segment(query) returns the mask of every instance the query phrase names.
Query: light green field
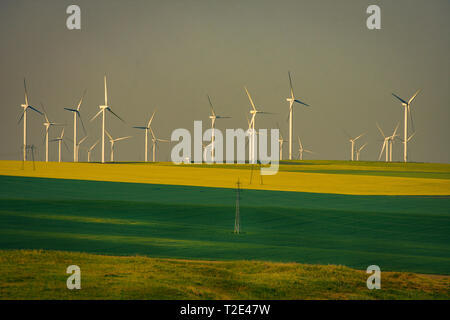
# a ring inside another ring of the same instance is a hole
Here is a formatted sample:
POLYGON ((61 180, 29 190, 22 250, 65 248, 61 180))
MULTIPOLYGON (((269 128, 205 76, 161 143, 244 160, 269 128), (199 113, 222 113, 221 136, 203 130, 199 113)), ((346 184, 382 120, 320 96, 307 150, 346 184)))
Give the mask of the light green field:
POLYGON ((245 261, 219 262, 159 259, 136 256, 119 257, 55 251, 4 251, 0 251, 0 272, 1 278, 0 299, 237 299, 450 299, 450 278, 446 276, 429 276, 410 273, 388 272, 382 273, 381 290, 368 290, 366 284, 368 275, 363 271, 356 270, 341 266, 327 266, 286 263, 253 262, 245 261), (77 264, 81 270, 81 290, 67 290, 66 281, 69 275, 65 273, 67 266, 77 264))

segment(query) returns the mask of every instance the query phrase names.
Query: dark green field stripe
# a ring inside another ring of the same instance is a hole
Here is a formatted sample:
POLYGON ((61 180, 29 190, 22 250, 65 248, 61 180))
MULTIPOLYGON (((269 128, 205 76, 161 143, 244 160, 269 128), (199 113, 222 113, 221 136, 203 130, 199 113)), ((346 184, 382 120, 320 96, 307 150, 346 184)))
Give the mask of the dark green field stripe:
MULTIPOLYGON (((92 200, 111 200, 184 204, 227 205, 234 205, 235 199, 235 193, 233 189, 187 186, 147 184, 60 179, 0 176, 0 199, 18 199, 23 198, 32 199, 67 200, 73 199, 92 200)), ((450 196, 373 196, 294 192, 261 190, 243 190, 242 195, 242 204, 253 206, 273 206, 290 208, 329 209, 372 212, 420 213, 437 214, 449 214, 450 202, 450 196)))

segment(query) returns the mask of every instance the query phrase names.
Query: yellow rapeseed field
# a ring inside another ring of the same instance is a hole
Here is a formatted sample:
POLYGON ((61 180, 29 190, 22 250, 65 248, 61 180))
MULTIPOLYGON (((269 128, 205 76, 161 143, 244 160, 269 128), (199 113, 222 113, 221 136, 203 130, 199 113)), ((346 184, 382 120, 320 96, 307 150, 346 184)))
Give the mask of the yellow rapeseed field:
POLYGON ((0 175, 53 178, 119 182, 161 184, 229 188, 234 188, 238 177, 242 183, 242 188, 251 189, 321 193, 363 195, 450 195, 450 180, 446 179, 366 175, 298 172, 281 171, 272 176, 264 176, 262 186, 260 182, 259 170, 253 170, 253 181, 250 185, 250 169, 248 165, 226 167, 202 166, 180 166, 164 163, 112 163, 102 164, 98 163, 44 162, 36 162, 34 170, 32 162, 10 161, 0 161, 0 175))

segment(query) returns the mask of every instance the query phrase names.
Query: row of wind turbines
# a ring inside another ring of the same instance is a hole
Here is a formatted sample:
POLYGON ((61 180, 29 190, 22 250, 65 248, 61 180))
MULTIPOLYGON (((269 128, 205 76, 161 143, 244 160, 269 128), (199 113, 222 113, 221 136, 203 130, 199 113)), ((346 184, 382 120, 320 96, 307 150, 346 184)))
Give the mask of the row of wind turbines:
MULTIPOLYGON (((61 134, 53 139, 49 140, 50 126, 65 126, 63 124, 50 121, 42 103, 42 112, 29 104, 26 82, 24 78, 25 104, 20 105, 23 109, 19 122, 23 119, 23 161, 27 160, 27 115, 28 109, 44 116, 45 138, 45 161, 49 162, 49 142, 58 142, 58 161, 61 162, 61 148, 63 143, 67 146, 64 140, 65 128, 62 128, 61 134)), ((108 112, 124 123, 126 123, 120 116, 116 114, 108 104, 107 80, 105 75, 104 80, 104 104, 99 106, 100 111, 91 118, 91 122, 101 115, 102 121, 101 132, 101 162, 105 163, 105 134, 108 138, 110 143, 110 161, 114 162, 114 149, 116 142, 128 139, 133 136, 114 138, 106 129, 106 116, 108 112)), ((78 163, 80 146, 88 138, 84 124, 80 113, 80 109, 86 92, 85 90, 76 107, 66 107, 65 110, 73 113, 73 161, 78 163), (77 129, 78 119, 85 135, 82 139, 77 140, 77 129)), ((286 99, 289 105, 288 121, 289 125, 289 140, 285 141, 280 133, 279 144, 281 161, 284 141, 289 143, 289 160, 293 160, 293 142, 294 128, 293 123, 294 105, 309 107, 311 106, 295 97, 293 87, 291 73, 288 71, 290 94, 286 99)), ((248 129, 250 133, 249 146, 249 163, 257 163, 254 145, 256 141, 256 120, 258 114, 274 114, 262 110, 256 106, 248 89, 244 87, 251 106, 250 113, 250 120, 247 116, 248 129)), ((156 113, 156 109, 145 126, 133 126, 134 129, 144 130, 145 139, 144 148, 144 160, 148 163, 148 135, 151 134, 152 146, 152 159, 156 162, 156 149, 159 142, 170 142, 169 140, 157 138, 151 126, 156 113)), ((404 108, 404 137, 402 141, 404 145, 404 153, 403 160, 407 163, 407 143, 411 140, 415 133, 408 137, 408 114, 411 118, 411 104, 420 90, 419 90, 407 101, 393 93, 394 97, 399 100, 404 108)), ((384 151, 387 161, 392 161, 393 142, 397 137, 398 124, 391 136, 386 136, 378 124, 378 128, 384 139, 379 161, 384 151)), ((361 151, 366 147, 367 143, 355 149, 357 140, 366 134, 364 133, 354 138, 348 137, 351 144, 351 160, 359 161, 361 151)), ((217 119, 226 119, 232 117, 216 115, 211 98, 207 95, 211 111, 211 128, 215 129, 217 119)), ((314 152, 304 148, 301 140, 298 136, 298 159, 303 160, 303 153, 315 154, 314 152)), ((214 130, 212 130, 211 145, 211 160, 215 162, 215 141, 214 130)), ((100 141, 98 140, 87 149, 87 161, 91 162, 91 153, 100 141)))
MULTIPOLYGON (((383 142, 380 153, 378 159, 379 161, 382 157, 383 153, 385 153, 385 162, 393 162, 393 149, 394 141, 397 139, 401 140, 404 146, 403 159, 404 163, 408 161, 407 148, 407 143, 414 137, 415 133, 411 111, 411 104, 414 100, 420 91, 421 90, 417 90, 415 94, 407 101, 401 98, 397 95, 393 93, 392 95, 399 100, 404 108, 404 136, 402 140, 397 133, 399 127, 400 121, 396 126, 394 130, 392 135, 388 136, 387 137, 377 122, 376 125, 379 131, 383 138, 383 142), (413 130, 412 134, 408 136, 408 116, 409 116, 413 130)), ((366 134, 364 132, 358 136, 354 138, 351 137, 347 134, 349 141, 351 144, 351 161, 355 161, 355 154, 356 156, 356 161, 359 161, 360 154, 363 149, 367 146, 367 142, 355 150, 356 141, 366 134)))

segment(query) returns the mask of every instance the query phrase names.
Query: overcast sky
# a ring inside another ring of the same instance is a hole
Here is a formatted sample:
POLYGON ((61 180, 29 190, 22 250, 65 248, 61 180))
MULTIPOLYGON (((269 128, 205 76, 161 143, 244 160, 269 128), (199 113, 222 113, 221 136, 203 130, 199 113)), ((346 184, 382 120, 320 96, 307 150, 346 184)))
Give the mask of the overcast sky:
MULTIPOLYGON (((207 93, 211 96, 218 114, 232 116, 229 120, 217 121, 217 128, 247 128, 246 119, 250 106, 243 87, 247 86, 255 102, 262 110, 278 114, 274 116, 262 115, 257 119, 257 127, 270 128, 279 123, 283 134, 287 137, 288 129, 287 117, 288 105, 285 99, 289 93, 288 70, 292 71, 295 94, 313 107, 295 109, 294 135, 300 135, 305 147, 318 153, 312 157, 319 159, 349 159, 350 145, 343 131, 355 136, 367 131, 360 143, 369 142, 367 148, 361 155, 362 160, 377 160, 382 142, 374 122, 379 122, 385 132, 392 132, 396 124, 403 119, 403 107, 391 96, 392 91, 407 99, 419 88, 423 90, 412 105, 416 134, 408 146, 410 161, 450 163, 450 151, 448 146, 450 106, 449 61, 450 2, 446 0, 402 0, 392 1, 336 0, 252 1, 237 0, 159 1, 136 0, 130 1, 34 1, 2 0, 0 4, 0 100, 0 126, 1 142, 0 159, 18 159, 22 141, 22 124, 17 124, 24 103, 22 78, 26 77, 31 105, 45 104, 50 120, 67 123, 66 135, 73 139, 72 115, 62 108, 75 105, 85 88, 88 92, 80 111, 89 133, 88 146, 100 137, 100 120, 88 122, 103 102, 103 74, 108 74, 109 105, 128 122, 128 126, 109 116, 107 126, 114 137, 133 135, 133 139, 116 143, 115 159, 121 161, 143 161, 143 133, 130 127, 145 124, 154 109, 158 109, 154 123, 155 132, 161 138, 168 139, 175 128, 193 129, 193 120, 203 120, 204 127, 210 127, 207 93), (366 28, 366 9, 371 3, 381 6, 382 29, 373 31, 366 28), (81 30, 69 31, 66 27, 66 7, 77 3, 81 8, 81 30)), ((28 113, 29 143, 37 146, 40 158, 44 157, 42 116, 28 113)), ((160 146, 158 160, 169 161, 169 146, 160 146)), ((402 160, 402 145, 398 142, 394 148, 395 160, 402 160)), ((70 161, 73 153, 63 149, 64 160, 70 161)), ((56 161, 56 145, 52 145, 51 158, 56 161)), ((53 137, 60 133, 58 127, 49 133, 53 137)), ((86 160, 86 151, 81 151, 80 160, 86 160)), ((99 161, 99 148, 92 157, 99 161)))

